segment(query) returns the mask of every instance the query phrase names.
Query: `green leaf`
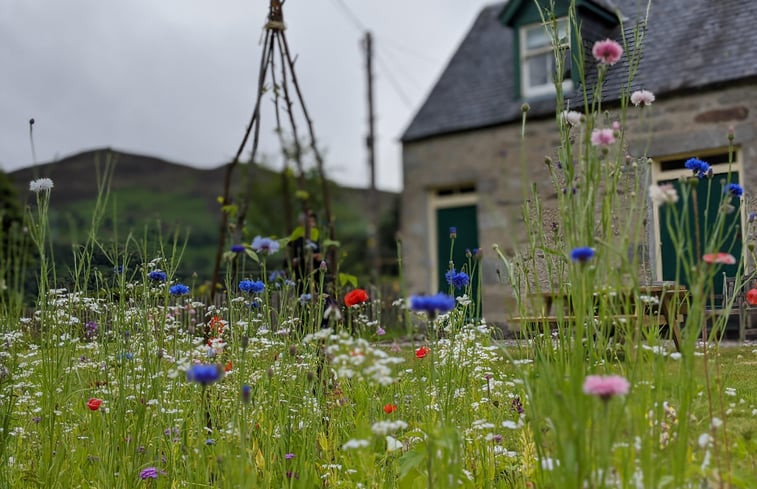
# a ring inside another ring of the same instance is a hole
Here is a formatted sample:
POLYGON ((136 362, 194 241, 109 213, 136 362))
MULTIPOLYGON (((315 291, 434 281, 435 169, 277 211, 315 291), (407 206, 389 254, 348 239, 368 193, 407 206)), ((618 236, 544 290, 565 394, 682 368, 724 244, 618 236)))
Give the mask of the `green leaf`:
MULTIPOLYGON (((403 479, 412 471, 416 470, 424 461, 426 456, 425 443, 421 443, 414 448, 414 449, 407 452, 400 458, 400 478, 403 479)), ((416 474, 410 474, 414 476, 416 474)))
POLYGON ((358 286, 358 280, 356 276, 354 275, 343 273, 339 273, 339 280, 340 284, 342 287, 346 285, 348 283, 352 285, 353 287, 357 288, 358 286))
POLYGON ((257 263, 260 261, 258 255, 252 250, 248 248, 244 251, 247 255, 249 257, 254 261, 257 263))
POLYGON ((327 239, 323 241, 323 247, 326 248, 333 246, 338 248, 339 247, 341 246, 339 241, 327 239))
POLYGON ((291 242, 304 236, 304 227, 302 226, 297 226, 293 231, 288 238, 291 242))

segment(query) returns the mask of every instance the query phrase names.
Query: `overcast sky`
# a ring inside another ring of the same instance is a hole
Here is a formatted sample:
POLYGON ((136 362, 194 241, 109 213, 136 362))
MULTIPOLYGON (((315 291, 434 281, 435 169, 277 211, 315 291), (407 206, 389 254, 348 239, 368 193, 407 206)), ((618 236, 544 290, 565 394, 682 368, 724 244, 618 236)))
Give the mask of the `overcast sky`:
MULTIPOLYGON (((1 0, 0 5, 0 167, 6 171, 33 164, 28 132, 28 118, 35 117, 34 132, 37 162, 46 162, 92 148, 110 147, 201 167, 214 167, 228 161, 236 151, 253 107, 267 0, 1 0)), ((378 180, 380 189, 401 189, 401 152, 398 140, 482 7, 493 2, 484 0, 286 0, 284 11, 290 49, 298 56, 296 68, 331 178, 353 186, 366 186, 369 180, 364 145, 366 124, 364 60, 361 47, 362 25, 374 33, 376 49, 376 92, 378 180)), ((261 147, 273 166, 280 163, 278 142, 272 131, 273 105, 266 98, 261 147)))

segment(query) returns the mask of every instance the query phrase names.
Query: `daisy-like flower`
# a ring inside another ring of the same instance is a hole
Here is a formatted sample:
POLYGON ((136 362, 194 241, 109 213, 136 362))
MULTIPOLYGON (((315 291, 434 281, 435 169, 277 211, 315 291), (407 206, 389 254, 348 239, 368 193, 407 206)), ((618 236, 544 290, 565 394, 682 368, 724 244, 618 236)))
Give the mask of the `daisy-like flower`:
POLYGON ((705 263, 712 264, 717 264, 732 265, 736 264, 736 260, 734 256, 728 253, 722 252, 716 253, 708 253, 703 255, 702 259, 705 263))
POLYGON ((592 49, 592 53, 596 60, 605 65, 613 65, 619 61, 623 53, 623 49, 620 44, 613 40, 609 39, 604 40, 595 42, 595 43, 592 49))
POLYGON ((370 445, 369 441, 364 439, 350 439, 342 445, 342 449, 344 450, 357 449, 367 447, 370 445))
POLYGON ((29 190, 38 193, 44 191, 48 191, 52 189, 54 185, 52 180, 49 178, 41 178, 30 181, 29 190))
POLYGON ((615 137, 614 130, 610 128, 605 128, 603 129, 593 129, 591 136, 591 143, 595 146, 607 146, 613 144, 615 141, 615 137))
POLYGON ((655 100, 655 96, 651 91, 645 90, 637 90, 632 93, 630 97, 631 103, 635 106, 648 106, 652 104, 655 100))
POLYGON ((623 377, 616 375, 605 376, 591 375, 586 377, 583 387, 584 393, 597 396, 604 401, 608 401, 612 397, 618 395, 624 395, 628 393, 631 384, 623 377))
POLYGON ((660 185, 652 184, 649 188, 649 195, 651 200, 655 206, 666 204, 675 204, 679 199, 677 191, 672 184, 666 184, 660 185))

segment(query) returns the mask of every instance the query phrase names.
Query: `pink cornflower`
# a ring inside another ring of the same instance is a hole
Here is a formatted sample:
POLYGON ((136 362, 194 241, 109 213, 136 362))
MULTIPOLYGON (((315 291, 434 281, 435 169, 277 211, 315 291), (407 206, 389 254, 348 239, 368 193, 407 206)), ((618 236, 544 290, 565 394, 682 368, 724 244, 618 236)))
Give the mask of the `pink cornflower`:
POLYGON ((599 397, 604 401, 609 400, 612 396, 619 395, 624 395, 628 393, 630 384, 624 377, 615 375, 607 376, 591 375, 586 377, 583 387, 583 392, 590 395, 594 395, 599 397))
POLYGON ((718 264, 733 265, 737 262, 734 256, 728 253, 719 252, 717 253, 710 253, 703 255, 702 259, 705 263, 712 264, 718 264))
POLYGON ((655 97, 653 93, 649 91, 645 90, 639 90, 633 92, 630 97, 630 102, 635 106, 643 105, 641 106, 649 106, 655 101, 655 97))
POLYGON ((613 129, 606 128, 604 129, 593 129, 591 136, 591 141, 593 145, 598 146, 606 146, 615 143, 615 137, 613 129))
POLYGON ((619 61, 623 53, 623 48, 616 41, 609 39, 595 42, 592 51, 593 56, 602 64, 613 65, 619 61))

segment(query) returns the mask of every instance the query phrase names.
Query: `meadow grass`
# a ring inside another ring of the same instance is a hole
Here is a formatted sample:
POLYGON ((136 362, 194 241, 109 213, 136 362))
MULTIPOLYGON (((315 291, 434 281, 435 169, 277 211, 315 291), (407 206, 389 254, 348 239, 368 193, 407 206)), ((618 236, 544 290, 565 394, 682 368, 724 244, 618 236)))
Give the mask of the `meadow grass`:
MULTIPOLYGON (((495 246, 522 320, 517 341, 501 341, 499 328, 480 317, 480 251, 472 251, 466 263, 450 263, 449 295, 393 297, 392 315, 380 306, 386 298, 344 293, 346 282, 332 281, 323 267, 300 279, 267 268, 272 252, 249 244, 225 254, 225 294, 211 305, 178 270, 185 246, 178 234, 164 242, 129 235, 119 243, 104 245, 97 236, 109 196, 105 174, 87 238, 74 249, 76 266, 64 275, 52 257, 48 213, 55 191, 44 181, 31 182, 38 201, 27 213, 28 236, 38 261, 38 294, 31 307, 20 307, 19 290, 4 290, 0 319, 0 487, 103 488, 155 487, 536 488, 550 489, 755 487, 756 347, 721 347, 727 314, 710 315, 716 277, 720 277, 735 232, 726 217, 743 206, 741 193, 720 190, 700 164, 681 183, 680 193, 657 193, 649 203, 648 155, 626 153, 626 114, 633 96, 626 88, 612 114, 602 107, 602 82, 622 46, 604 44, 595 87, 583 86, 584 114, 564 113, 559 79, 556 124, 562 139, 555 158, 547 161, 556 191, 559 227, 544 229, 545 202, 526 184, 523 213, 529 242, 507 257, 495 246), (661 329, 658 305, 644 291, 644 262, 625 252, 648 232, 639 218, 650 205, 667 206, 666 223, 677 246, 678 282, 687 284, 686 304, 671 317, 685 316, 679 350, 674 349, 669 331, 661 329), (546 324, 534 316, 530 298, 546 291, 560 293, 567 308, 546 324), (699 192, 718 192, 721 197, 708 230, 689 217, 699 192), (95 249, 109 259, 108 268, 91 263, 95 249)), ((623 45, 629 60, 629 84, 638 63, 644 30, 637 29, 633 43, 623 45)), ((5 257, 0 270, 16 270, 20 265, 5 257)), ((738 288, 752 277, 739 266, 738 288)), ((544 25, 555 27, 555 17, 544 11, 544 25)), ((557 50, 556 63, 559 69, 566 53, 557 50)))

